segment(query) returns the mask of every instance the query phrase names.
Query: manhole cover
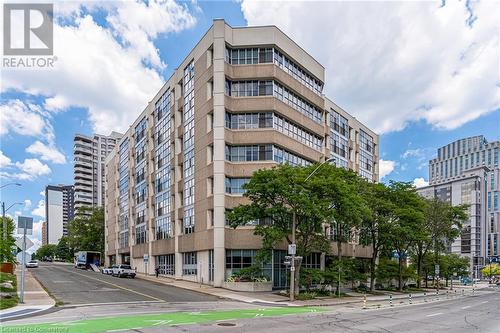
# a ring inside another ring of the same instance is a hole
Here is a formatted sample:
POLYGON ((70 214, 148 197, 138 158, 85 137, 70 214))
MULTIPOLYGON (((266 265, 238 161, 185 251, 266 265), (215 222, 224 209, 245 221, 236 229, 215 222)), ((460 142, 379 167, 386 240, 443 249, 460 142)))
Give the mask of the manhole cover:
POLYGON ((223 322, 221 323, 216 324, 219 326, 228 327, 233 327, 237 325, 235 323, 223 322))

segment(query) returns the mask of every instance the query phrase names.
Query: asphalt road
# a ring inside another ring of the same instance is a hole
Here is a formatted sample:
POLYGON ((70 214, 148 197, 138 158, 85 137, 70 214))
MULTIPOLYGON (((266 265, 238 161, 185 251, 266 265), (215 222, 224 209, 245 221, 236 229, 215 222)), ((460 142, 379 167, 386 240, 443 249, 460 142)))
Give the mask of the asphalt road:
POLYGON ((167 285, 140 279, 123 278, 119 278, 94 272, 77 269, 70 265, 65 265, 54 263, 40 263, 40 268, 29 269, 35 277, 49 292, 54 297, 65 306, 90 304, 89 305, 108 303, 113 303, 168 302, 196 302, 219 301, 217 297, 167 285))

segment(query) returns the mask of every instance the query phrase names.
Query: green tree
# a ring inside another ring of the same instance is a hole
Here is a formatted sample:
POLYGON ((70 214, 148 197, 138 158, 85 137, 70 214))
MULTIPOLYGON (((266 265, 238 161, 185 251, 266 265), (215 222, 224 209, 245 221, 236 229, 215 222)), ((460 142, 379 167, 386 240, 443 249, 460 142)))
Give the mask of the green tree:
MULTIPOLYGON (((294 167, 287 165, 281 165, 268 169, 262 169, 255 172, 250 180, 244 187, 246 191, 243 195, 249 199, 251 203, 240 205, 227 214, 227 218, 231 226, 235 228, 256 220, 267 221, 256 226, 254 233, 262 237, 263 249, 259 252, 260 260, 265 261, 269 259, 270 250, 286 242, 292 244, 292 220, 295 216, 295 227, 297 251, 297 256, 307 256, 313 251, 329 252, 329 242, 323 230, 323 224, 325 220, 323 212, 329 208, 329 201, 315 190, 321 185, 315 178, 307 182, 305 180, 310 173, 315 169, 315 165, 308 167, 294 167)), ((297 263, 295 274, 296 286, 298 287, 300 272, 300 263, 297 263)))
POLYGON ((2 217, 0 225, 0 235, 1 239, 0 246, 0 262, 5 263, 9 262, 10 263, 15 263, 15 256, 13 251, 15 246, 15 242, 16 240, 14 236, 14 232, 15 226, 13 219, 9 217, 2 217), (5 226, 3 225, 5 221, 5 226))
MULTIPOLYGON (((342 269, 342 243, 348 242, 353 234, 359 232, 362 219, 369 215, 369 210, 364 201, 361 195, 365 181, 354 172, 326 164, 310 180, 312 192, 322 198, 321 220, 327 222, 333 230, 333 236, 337 249, 337 259, 339 263, 338 269, 342 269)), ((337 284, 337 293, 340 292, 340 283, 337 284)))
POLYGON ((376 274, 378 282, 391 286, 393 280, 398 281, 398 289, 402 291, 402 286, 400 289, 399 285, 400 283, 403 287, 409 279, 417 278, 415 272, 411 267, 401 266, 399 260, 394 260, 389 258, 381 257, 377 270, 376 274))
POLYGON ((67 240, 68 246, 76 251, 96 251, 104 254, 104 210, 100 207, 97 208, 83 207, 76 212, 75 217, 68 225, 68 233, 67 240))
POLYGON ((360 232, 361 234, 360 240, 363 245, 369 245, 373 251, 370 260, 370 291, 374 290, 376 275, 376 267, 380 252, 384 246, 388 245, 389 237, 389 227, 394 206, 391 200, 391 194, 388 187, 381 183, 372 183, 366 181, 361 188, 361 193, 365 203, 369 210, 367 214, 363 215, 360 232))
POLYGON ((454 277, 454 275, 461 276, 467 276, 469 272, 469 266, 470 262, 468 258, 461 257, 456 254, 446 254, 440 256, 440 275, 446 279, 446 286, 448 286, 448 280, 454 277))
POLYGON ((53 244, 45 244, 47 245, 43 245, 37 250, 36 255, 36 256, 38 259, 42 259, 45 257, 50 257, 54 258, 56 255, 57 245, 53 244))
POLYGON ((434 264, 436 265, 440 264, 441 253, 445 251, 449 243, 454 241, 460 234, 463 222, 467 220, 468 216, 467 211, 468 205, 453 206, 446 202, 441 201, 437 198, 427 200, 427 203, 425 213, 425 228, 429 235, 427 238, 422 241, 421 251, 425 255, 425 251, 432 250, 434 257, 434 264))
POLYGON ((56 247, 55 256, 65 261, 72 261, 73 259, 74 253, 72 249, 70 248, 67 236, 63 236, 59 241, 56 247))
POLYGON ((418 240, 424 238, 426 232, 423 224, 424 218, 424 199, 417 194, 414 187, 411 183, 399 182, 391 182, 389 186, 394 207, 388 229, 388 240, 390 245, 397 255, 398 261, 398 288, 401 292, 403 288, 403 272, 406 265, 406 260, 410 250, 418 240))
POLYGON ((500 264, 496 263, 491 263, 493 264, 488 264, 481 269, 481 272, 483 276, 488 277, 500 276, 500 264))

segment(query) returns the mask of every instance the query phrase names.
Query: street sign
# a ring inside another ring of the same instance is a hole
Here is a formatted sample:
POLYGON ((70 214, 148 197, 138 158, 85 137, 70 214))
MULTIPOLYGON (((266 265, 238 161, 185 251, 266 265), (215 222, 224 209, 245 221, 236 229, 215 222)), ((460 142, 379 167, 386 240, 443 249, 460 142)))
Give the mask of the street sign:
POLYGON ((296 244, 289 244, 288 247, 288 254, 293 255, 297 254, 296 253, 296 244))
MULTIPOLYGON (((22 250, 23 250, 23 239, 24 238, 20 237, 16 239, 15 244, 16 246, 22 250)), ((35 244, 28 238, 26 238, 26 246, 25 250, 27 250, 33 246, 35 244)))
POLYGON ((18 216, 18 234, 21 234, 32 235, 33 225, 33 218, 31 217, 18 216), (24 230, 25 228, 26 230, 26 231, 24 230))
POLYGON ((295 267, 293 266, 291 267, 290 268, 290 269, 292 272, 295 271, 295 267))
POLYGON ((149 260, 149 254, 144 254, 143 259, 146 264, 149 260))
POLYGON ((440 268, 439 264, 435 264, 435 275, 438 276, 440 272, 440 268))

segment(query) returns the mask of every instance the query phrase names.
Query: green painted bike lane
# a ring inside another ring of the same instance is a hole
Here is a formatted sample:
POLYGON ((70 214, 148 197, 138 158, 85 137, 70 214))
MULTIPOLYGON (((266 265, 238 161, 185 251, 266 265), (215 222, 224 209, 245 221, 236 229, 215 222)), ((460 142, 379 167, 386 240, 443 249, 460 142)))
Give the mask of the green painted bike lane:
POLYGON ((48 323, 20 325, 1 325, 0 332, 45 332, 84 333, 101 332, 164 326, 196 324, 200 324, 218 321, 223 321, 243 319, 268 317, 310 313, 326 311, 324 308, 308 307, 275 307, 271 308, 249 309, 191 312, 176 312, 160 314, 142 315, 134 315, 111 317, 83 320, 55 322, 48 323))

